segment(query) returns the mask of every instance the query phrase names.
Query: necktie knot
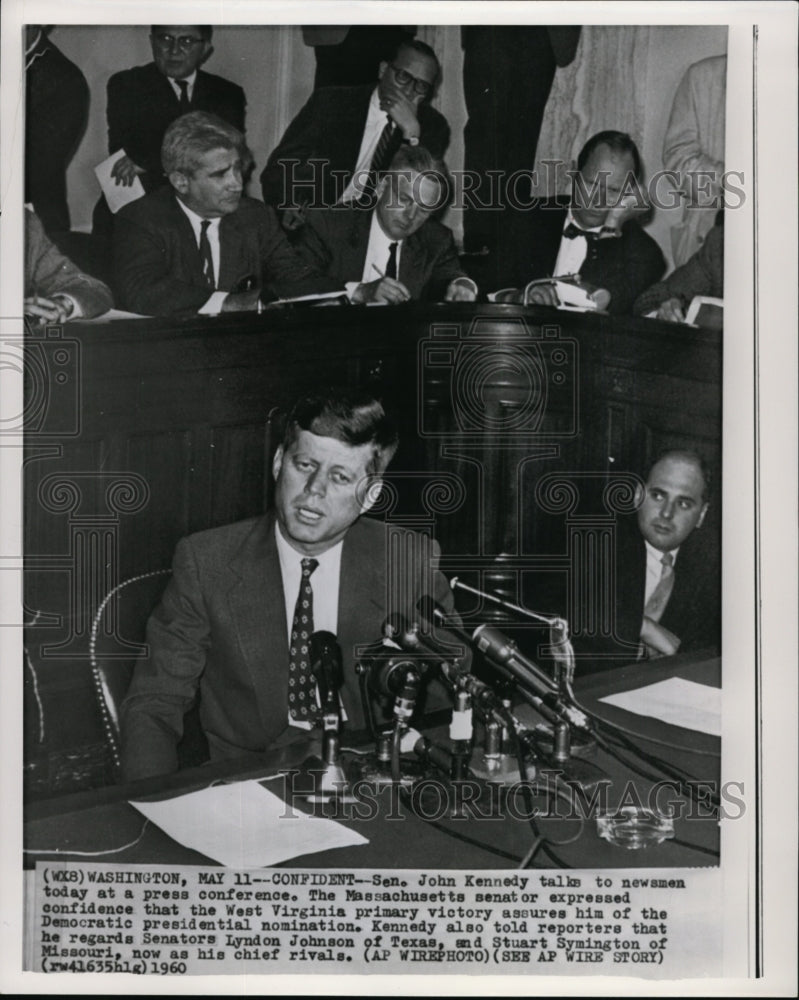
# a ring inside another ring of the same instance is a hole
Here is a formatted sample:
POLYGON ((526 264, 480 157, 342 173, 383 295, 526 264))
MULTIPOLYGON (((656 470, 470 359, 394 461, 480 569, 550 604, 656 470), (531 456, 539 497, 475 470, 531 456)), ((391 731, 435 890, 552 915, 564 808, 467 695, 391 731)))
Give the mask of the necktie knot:
POLYGON ((307 578, 311 576, 320 563, 314 558, 306 557, 301 560, 302 576, 307 578))
POLYGON ((190 102, 188 92, 188 81, 180 79, 175 81, 180 91, 179 100, 179 105, 182 113, 186 113, 190 108, 190 102))
POLYGON ((661 563, 663 567, 663 572, 669 570, 673 565, 674 561, 674 557, 672 552, 668 551, 669 552, 664 552, 661 559, 661 563))

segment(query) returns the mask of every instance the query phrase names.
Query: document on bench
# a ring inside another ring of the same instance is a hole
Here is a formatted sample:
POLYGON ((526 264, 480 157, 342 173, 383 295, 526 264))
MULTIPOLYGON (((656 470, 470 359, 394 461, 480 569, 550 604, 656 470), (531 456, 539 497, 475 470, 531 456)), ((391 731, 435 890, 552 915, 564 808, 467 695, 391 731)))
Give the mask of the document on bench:
POLYGON ((663 681, 630 691, 603 697, 600 701, 639 715, 653 717, 669 724, 721 737, 721 689, 678 678, 671 678, 663 681))
POLYGON ((129 802, 135 808, 176 841, 228 867, 235 868, 267 867, 292 858, 340 847, 368 844, 367 839, 333 820, 309 816, 266 789, 255 780, 215 786, 174 798, 155 802, 129 802))

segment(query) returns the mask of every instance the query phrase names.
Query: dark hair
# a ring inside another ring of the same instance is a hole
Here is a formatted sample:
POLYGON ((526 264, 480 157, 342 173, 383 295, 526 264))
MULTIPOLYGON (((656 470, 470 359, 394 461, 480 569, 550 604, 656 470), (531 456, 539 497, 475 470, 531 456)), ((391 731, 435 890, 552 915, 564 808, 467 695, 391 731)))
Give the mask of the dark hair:
POLYGON ((704 484, 702 492, 702 501, 708 502, 711 496, 714 478, 710 465, 702 455, 692 449, 668 449, 659 453, 655 460, 650 466, 646 477, 647 481, 652 470, 659 463, 667 459, 678 459, 695 464, 702 475, 704 484))
POLYGON ((165 132, 161 150, 161 160, 165 174, 180 172, 191 176, 196 168, 199 156, 216 149, 236 150, 240 156, 244 173, 253 159, 242 133, 218 116, 209 112, 195 111, 184 115, 172 122, 165 132))
POLYGON ((642 162, 637 146, 631 137, 626 133, 613 130, 607 130, 597 133, 589 138, 582 148, 577 159, 577 169, 581 172, 594 150, 601 145, 606 145, 615 153, 632 155, 634 175, 637 181, 642 179, 642 162))
MULTIPOLYGON (((207 25, 196 25, 204 41, 211 41, 213 33, 213 26, 207 25)), ((150 27, 151 33, 155 33, 158 29, 166 27, 165 25, 151 25, 150 27)))
POLYGON ((373 444, 373 457, 366 467, 369 473, 381 473, 386 469, 398 447, 398 436, 381 403, 366 392, 339 391, 331 389, 327 392, 305 396, 296 401, 288 416, 283 439, 283 447, 286 451, 295 440, 298 430, 306 430, 319 436, 333 438, 354 447, 373 444))
MULTIPOLYGON (((443 160, 434 156, 431 152, 421 145, 411 146, 402 144, 392 159, 387 172, 397 174, 404 173, 409 174, 416 173, 437 183, 439 190, 439 195, 434 205, 428 206, 431 211, 437 211, 445 205, 449 199, 451 184, 449 172, 443 160)), ((414 195, 419 193, 414 190, 414 195)))
POLYGON ((440 64, 437 55, 431 46, 415 37, 407 36, 398 42, 391 54, 391 59, 395 58, 403 48, 408 48, 434 60, 440 72, 440 64))

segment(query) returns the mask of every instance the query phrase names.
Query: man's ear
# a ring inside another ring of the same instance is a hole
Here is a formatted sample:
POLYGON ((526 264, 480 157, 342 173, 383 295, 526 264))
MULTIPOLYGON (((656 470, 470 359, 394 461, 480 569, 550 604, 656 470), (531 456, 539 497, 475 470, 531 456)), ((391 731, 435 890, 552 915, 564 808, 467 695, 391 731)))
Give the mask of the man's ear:
POLYGON ((695 526, 695 530, 701 527, 702 525, 708 510, 709 504, 706 502, 703 506, 699 517, 695 526))
POLYGON ((272 471, 274 479, 277 480, 278 477, 282 468, 284 452, 282 444, 277 447, 272 464, 272 471))
POLYGON ((378 499, 380 494, 383 480, 381 474, 371 474, 366 476, 362 482, 363 489, 362 498, 360 498, 360 504, 362 513, 366 513, 374 506, 378 499))
POLYGON ((379 65, 378 74, 378 80, 382 79, 382 78, 385 73, 388 66, 388 61, 381 61, 379 65))
POLYGON ((181 171, 172 171, 168 176, 168 179, 173 188, 180 194, 185 194, 188 189, 189 184, 189 180, 186 174, 181 171))
POLYGON ((634 501, 636 509, 640 508, 644 501, 646 494, 646 487, 643 481, 639 480, 635 488, 634 501))
POLYGON ((213 53, 214 50, 212 42, 206 41, 204 44, 204 48, 203 53, 198 64, 198 68, 204 64, 210 57, 213 53))

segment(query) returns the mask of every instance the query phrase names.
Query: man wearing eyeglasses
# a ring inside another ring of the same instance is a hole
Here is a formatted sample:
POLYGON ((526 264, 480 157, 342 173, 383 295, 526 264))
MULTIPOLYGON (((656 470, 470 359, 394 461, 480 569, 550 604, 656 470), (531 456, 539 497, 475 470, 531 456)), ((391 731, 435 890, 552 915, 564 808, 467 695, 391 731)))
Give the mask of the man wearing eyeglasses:
POLYGON ((202 111, 214 113, 240 131, 244 130, 245 96, 241 87, 223 78, 199 69, 213 51, 211 26, 152 25, 150 34, 153 62, 116 73, 109 79, 107 113, 110 154, 122 149, 126 154, 115 163, 112 173, 118 184, 129 186, 137 175, 148 192, 165 181, 160 161, 161 145, 167 128, 178 117, 191 111, 202 111))
POLYGON ((377 86, 324 87, 316 91, 289 126, 260 176, 265 203, 276 206, 286 230, 299 229, 304 223, 306 207, 325 208, 373 197, 379 171, 385 170, 401 146, 423 145, 436 158, 442 157, 450 140, 450 128, 441 114, 429 106, 441 70, 435 52, 423 42, 413 39, 401 42, 391 60, 380 63, 377 86))

